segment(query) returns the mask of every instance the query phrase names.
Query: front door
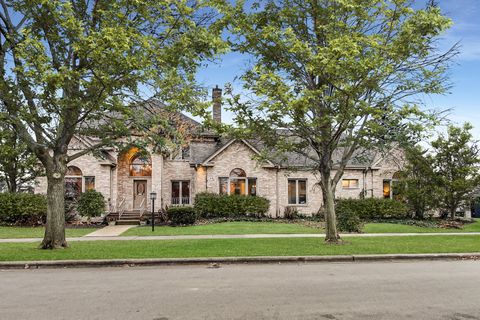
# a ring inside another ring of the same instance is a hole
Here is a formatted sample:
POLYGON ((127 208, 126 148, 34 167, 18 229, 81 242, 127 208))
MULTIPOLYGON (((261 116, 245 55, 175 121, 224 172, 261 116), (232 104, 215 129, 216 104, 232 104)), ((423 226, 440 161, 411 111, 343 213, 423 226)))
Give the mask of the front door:
POLYGON ((135 180, 134 183, 134 194, 133 209, 138 209, 146 207, 147 195, 147 181, 145 180, 135 180))

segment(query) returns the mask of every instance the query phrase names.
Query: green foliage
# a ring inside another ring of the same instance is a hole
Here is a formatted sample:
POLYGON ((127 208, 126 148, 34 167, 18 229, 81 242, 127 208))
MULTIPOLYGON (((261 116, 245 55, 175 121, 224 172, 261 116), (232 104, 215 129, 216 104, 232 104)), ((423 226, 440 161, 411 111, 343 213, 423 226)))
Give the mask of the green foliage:
POLYGON ((435 171, 434 165, 434 156, 428 154, 421 147, 417 146, 405 149, 406 159, 406 164, 399 181, 398 185, 400 194, 405 198, 411 210, 416 218, 423 219, 428 212, 439 207, 440 180, 438 175, 435 171))
MULTIPOLYGON (((216 23, 217 16, 213 7, 218 1, 175 1, 167 0, 107 1, 13 0, 4 4, 0 21, 0 103, 5 109, 4 113, 15 127, 21 141, 34 153, 45 169, 49 184, 61 182, 68 163, 76 158, 105 146, 123 145, 131 142, 132 132, 143 132, 143 137, 134 136, 137 143, 153 145, 155 150, 166 150, 182 138, 165 114, 185 109, 195 115, 202 115, 209 104, 202 102, 205 91, 197 85, 195 75, 203 60, 213 58, 226 47, 220 36, 222 30, 216 23), (74 151, 69 146, 76 136, 95 136, 94 143, 88 149, 74 151)), ((48 228, 43 247, 51 247, 58 237, 63 242, 64 229, 51 223, 56 218, 64 218, 64 201, 49 201, 53 219, 47 219, 48 228)), ((56 194, 54 198, 58 199, 64 195, 56 194)))
POLYGON ((223 195, 211 193, 198 193, 195 198, 195 208, 200 217, 204 218, 227 217, 247 217, 245 216, 262 217, 267 213, 270 205, 269 200, 262 197, 254 196, 232 195, 223 195))
POLYGON ((171 222, 171 224, 175 226, 184 225, 191 225, 195 223, 197 219, 197 214, 195 208, 190 206, 173 206, 168 208, 167 213, 168 217, 171 222))
POLYGON ((38 170, 38 164, 35 155, 28 149, 26 144, 20 140, 14 126, 10 122, 8 117, 4 111, 2 106, 0 106, 0 182, 4 182, 7 187, 7 192, 17 192, 34 180, 38 170))
POLYGON ((362 231, 363 224, 358 214, 355 210, 345 210, 347 211, 342 211, 341 213, 337 211, 337 227, 338 227, 340 231, 347 232, 354 232, 358 233, 362 231))
POLYGON ((408 207, 405 203, 398 201, 389 199, 369 198, 365 199, 342 199, 337 201, 336 210, 339 222, 340 220, 346 221, 355 220, 352 215, 357 217, 361 220, 386 219, 401 219, 409 217, 409 212, 408 207))
POLYGON ((472 200, 474 190, 480 186, 480 147, 476 141, 474 141, 471 131, 472 127, 470 124, 466 124, 462 127, 448 126, 447 135, 440 134, 438 138, 432 142, 432 152, 434 155, 434 168, 439 180, 440 192, 439 202, 442 209, 449 214, 453 218, 457 209, 472 200))
POLYGON ((80 215, 88 217, 95 217, 100 216, 105 213, 105 200, 103 194, 94 190, 88 190, 80 195, 77 206, 77 210, 80 215))
POLYGON ((12 224, 21 225, 25 224, 32 225, 42 224, 45 219, 47 210, 47 204, 45 196, 36 194, 22 193, 0 193, 0 224, 12 224))
MULTIPOLYGON (((402 142, 409 138, 415 137, 435 120, 434 116, 407 102, 411 96, 444 93, 447 87, 445 71, 457 48, 445 53, 437 50, 438 39, 452 24, 451 20, 443 15, 439 7, 430 2, 425 8, 412 8, 412 1, 376 0, 309 1, 267 0, 247 4, 241 0, 235 7, 224 10, 232 35, 236 51, 250 55, 253 62, 241 77, 243 84, 241 95, 230 90, 229 104, 240 127, 237 132, 264 141, 263 155, 266 159, 273 153, 293 152, 312 161, 322 177, 319 181, 327 204, 326 215, 328 240, 337 241, 335 226, 327 222, 334 220, 335 213, 331 203, 334 198, 334 188, 340 180, 347 164, 361 147, 390 149, 393 142, 402 142)), ((283 165, 288 166, 288 158, 283 165)))

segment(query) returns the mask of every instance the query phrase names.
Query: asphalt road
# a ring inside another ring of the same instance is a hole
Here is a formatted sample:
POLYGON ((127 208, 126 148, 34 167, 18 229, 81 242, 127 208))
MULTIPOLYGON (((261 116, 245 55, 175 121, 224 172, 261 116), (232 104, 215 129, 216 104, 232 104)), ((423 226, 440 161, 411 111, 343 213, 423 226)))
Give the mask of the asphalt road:
POLYGON ((228 265, 217 268, 208 268, 204 266, 187 266, 140 268, 10 270, 0 271, 0 319, 147 319, 151 320, 186 319, 446 319, 464 320, 480 319, 480 261, 426 262, 297 264, 267 265, 228 265))

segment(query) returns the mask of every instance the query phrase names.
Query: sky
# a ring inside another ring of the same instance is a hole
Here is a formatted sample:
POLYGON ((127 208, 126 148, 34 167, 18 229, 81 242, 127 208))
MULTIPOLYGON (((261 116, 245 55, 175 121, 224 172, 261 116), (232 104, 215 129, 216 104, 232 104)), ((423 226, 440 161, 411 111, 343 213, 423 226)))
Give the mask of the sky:
MULTIPOLYGON (((458 125, 468 121, 474 126, 473 132, 476 139, 480 139, 480 80, 480 34, 480 0, 439 0, 439 4, 444 14, 453 20, 454 25, 447 33, 442 36, 441 43, 442 48, 446 49, 460 41, 460 53, 455 59, 449 72, 452 87, 446 95, 426 97, 425 102, 426 108, 438 110, 450 110, 446 116, 451 122, 458 125)), ((247 62, 247 58, 234 53, 228 53, 220 58, 217 62, 209 64, 198 73, 198 81, 210 88, 217 86, 223 87, 225 83, 232 83, 237 86, 239 81, 235 81, 235 76, 243 71, 247 62)), ((233 115, 229 112, 224 110, 222 117, 225 122, 231 123, 233 115)))

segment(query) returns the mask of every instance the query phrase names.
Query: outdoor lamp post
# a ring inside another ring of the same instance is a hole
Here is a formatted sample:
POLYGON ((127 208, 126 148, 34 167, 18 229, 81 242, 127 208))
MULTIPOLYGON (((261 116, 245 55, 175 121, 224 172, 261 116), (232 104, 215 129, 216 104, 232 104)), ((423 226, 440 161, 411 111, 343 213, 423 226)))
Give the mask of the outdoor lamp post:
POLYGON ((151 192, 150 194, 150 198, 152 202, 152 232, 154 232, 155 223, 154 218, 155 220, 154 211, 155 213, 154 208, 155 200, 157 197, 157 193, 155 192, 151 192))

